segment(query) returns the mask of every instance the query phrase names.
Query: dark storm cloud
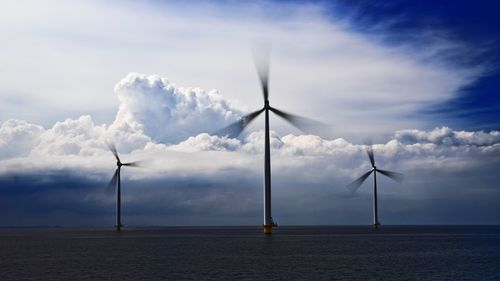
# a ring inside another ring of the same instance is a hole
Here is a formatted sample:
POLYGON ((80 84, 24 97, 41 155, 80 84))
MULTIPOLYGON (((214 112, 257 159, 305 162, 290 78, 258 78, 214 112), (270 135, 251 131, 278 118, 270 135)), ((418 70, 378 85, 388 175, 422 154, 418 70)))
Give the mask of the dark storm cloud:
MULTIPOLYGON (((217 176, 204 174, 163 176, 152 180, 124 178, 122 182, 122 200, 123 222, 126 226, 143 225, 257 225, 261 223, 262 209, 262 174, 239 168, 220 170, 217 176)), ((383 224, 495 224, 500 223, 498 216, 500 193, 497 183, 500 179, 496 171, 500 164, 500 158, 493 155, 471 165, 457 165, 436 169, 435 164, 429 165, 402 165, 406 178, 401 185, 379 175, 379 195, 380 219, 383 224)), ((79 226, 112 226, 114 222, 114 195, 106 191, 107 182, 96 175, 87 176, 70 170, 18 174, 5 174, 0 179, 0 217, 3 226, 44 225, 79 226)), ((352 180, 333 171, 329 173, 324 170, 317 173, 322 179, 307 175, 314 169, 301 167, 303 175, 299 174, 295 168, 273 169, 273 215, 280 224, 369 224, 372 216, 372 181, 369 177, 356 194, 351 195, 345 187, 352 180)), ((388 165, 380 155, 379 159, 381 167, 388 165)), ((360 161, 367 160, 365 154, 360 154, 360 161)))
MULTIPOLYGON (((200 224, 249 223, 259 215, 259 187, 243 177, 234 182, 229 176, 225 180, 214 180, 209 178, 181 177, 172 177, 159 180, 122 180, 122 207, 124 224, 133 225, 175 225, 200 224)), ((113 224, 115 203, 114 188, 108 189, 106 181, 95 180, 71 171, 44 171, 37 173, 3 175, 0 179, 0 226, 35 226, 39 225, 50 226, 58 225, 65 226, 104 226, 113 224)))
MULTIPOLYGON (((71 221, 64 219, 61 221, 60 217, 71 217, 72 215, 83 216, 93 216, 101 212, 100 205, 93 202, 84 202, 87 195, 98 192, 98 182, 80 175, 74 174, 70 171, 40 171, 42 172, 18 173, 7 174, 0 177, 0 210, 2 226, 45 225, 54 225, 67 223, 71 221)), ((74 224, 79 226, 79 218, 75 218, 74 224)))

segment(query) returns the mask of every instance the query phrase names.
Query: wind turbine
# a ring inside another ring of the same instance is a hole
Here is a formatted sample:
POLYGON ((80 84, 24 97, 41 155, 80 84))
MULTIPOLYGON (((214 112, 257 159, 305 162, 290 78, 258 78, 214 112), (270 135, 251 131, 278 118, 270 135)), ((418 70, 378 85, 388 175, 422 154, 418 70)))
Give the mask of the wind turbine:
POLYGON ((380 169, 376 167, 375 162, 372 144, 368 144, 366 149, 371 165, 372 165, 372 169, 364 174, 346 187, 350 189, 353 194, 369 176, 373 172, 374 185, 373 198, 373 227, 377 229, 380 225, 378 218, 378 212, 377 189, 377 173, 384 175, 400 183, 402 182, 403 178, 403 174, 380 169))
POLYGON ((121 171, 121 167, 124 166, 136 167, 139 166, 139 162, 122 163, 118 155, 115 145, 111 143, 107 143, 108 147, 115 157, 117 161, 116 163, 117 167, 113 176, 108 186, 113 187, 115 184, 116 188, 115 190, 116 196, 116 223, 115 227, 117 232, 119 232, 123 226, 121 223, 121 182, 120 177, 121 171))
POLYGON ((261 84, 263 94, 264 104, 263 108, 244 116, 238 121, 231 124, 216 133, 218 135, 224 135, 236 138, 257 116, 264 112, 265 116, 264 162, 264 220, 263 229, 265 234, 272 234, 272 228, 277 226, 271 215, 271 170, 270 147, 269 118, 269 111, 274 113, 302 131, 315 127, 318 128, 326 126, 319 122, 300 116, 287 113, 270 106, 269 99, 269 50, 266 51, 265 57, 261 57, 259 60, 254 57, 257 70, 261 84))

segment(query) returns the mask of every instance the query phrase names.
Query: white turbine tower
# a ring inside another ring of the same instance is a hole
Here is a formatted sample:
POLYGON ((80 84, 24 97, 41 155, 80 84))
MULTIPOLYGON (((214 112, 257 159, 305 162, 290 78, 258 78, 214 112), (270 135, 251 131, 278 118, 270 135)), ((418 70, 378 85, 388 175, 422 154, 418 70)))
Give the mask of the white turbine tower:
POLYGON ((265 52, 261 52, 259 60, 254 56, 258 74, 260 79, 263 94, 264 106, 260 109, 244 116, 238 121, 217 132, 216 135, 224 135, 232 137, 236 137, 259 115, 263 112, 265 113, 264 165, 264 220, 263 229, 265 234, 272 234, 272 228, 277 226, 271 215, 271 162, 270 155, 269 110, 287 121, 302 131, 309 129, 324 129, 325 125, 319 122, 300 116, 287 113, 270 106, 269 99, 269 47, 265 52))
POLYGON ((120 177, 121 171, 121 167, 124 166, 136 167, 139 166, 139 161, 136 162, 122 163, 118 155, 115 145, 111 143, 107 143, 108 147, 115 157, 117 161, 116 163, 117 167, 113 176, 109 184, 109 187, 116 186, 115 192, 116 196, 116 222, 115 229, 119 232, 123 226, 121 223, 121 181, 120 177))
POLYGON ((373 173, 374 184, 373 197, 373 227, 377 229, 380 225, 378 218, 378 210, 377 187, 377 173, 384 175, 400 183, 402 182, 403 178, 403 174, 389 171, 380 169, 376 167, 374 157, 373 148, 371 144, 367 144, 367 148, 366 149, 372 168, 371 170, 367 172, 346 187, 354 193, 369 176, 369 175, 373 173))

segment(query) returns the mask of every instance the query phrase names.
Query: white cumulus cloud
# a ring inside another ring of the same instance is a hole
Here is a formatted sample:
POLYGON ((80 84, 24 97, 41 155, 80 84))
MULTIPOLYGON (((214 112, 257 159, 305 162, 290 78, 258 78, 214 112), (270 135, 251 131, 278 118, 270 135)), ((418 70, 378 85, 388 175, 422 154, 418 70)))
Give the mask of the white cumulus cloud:
POLYGON ((15 156, 24 156, 29 155, 31 149, 40 143, 40 136, 44 131, 44 127, 34 124, 30 124, 25 121, 11 119, 4 122, 0 128, 0 159, 9 158, 15 156))
POLYGON ((130 73, 114 87, 120 103, 119 109, 114 122, 110 127, 117 130, 130 129, 138 132, 142 132, 157 142, 168 143, 176 143, 189 137, 203 132, 211 133, 232 122, 236 121, 241 115, 241 110, 232 105, 215 90, 208 91, 198 88, 179 88, 165 78, 156 75, 148 76, 136 73, 130 73))

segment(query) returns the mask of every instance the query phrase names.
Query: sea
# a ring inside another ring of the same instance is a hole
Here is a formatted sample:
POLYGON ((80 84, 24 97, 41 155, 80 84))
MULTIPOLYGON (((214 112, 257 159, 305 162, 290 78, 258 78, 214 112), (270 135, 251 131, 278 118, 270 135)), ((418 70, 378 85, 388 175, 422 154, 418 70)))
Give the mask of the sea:
POLYGON ((84 229, 48 228, 0 229, 0 280, 203 280, 500 280, 500 226, 383 226, 379 229, 374 229, 369 226, 279 226, 272 235, 264 235, 259 226, 239 226, 235 227, 160 227, 126 228, 118 234, 111 229, 88 228, 84 229))

